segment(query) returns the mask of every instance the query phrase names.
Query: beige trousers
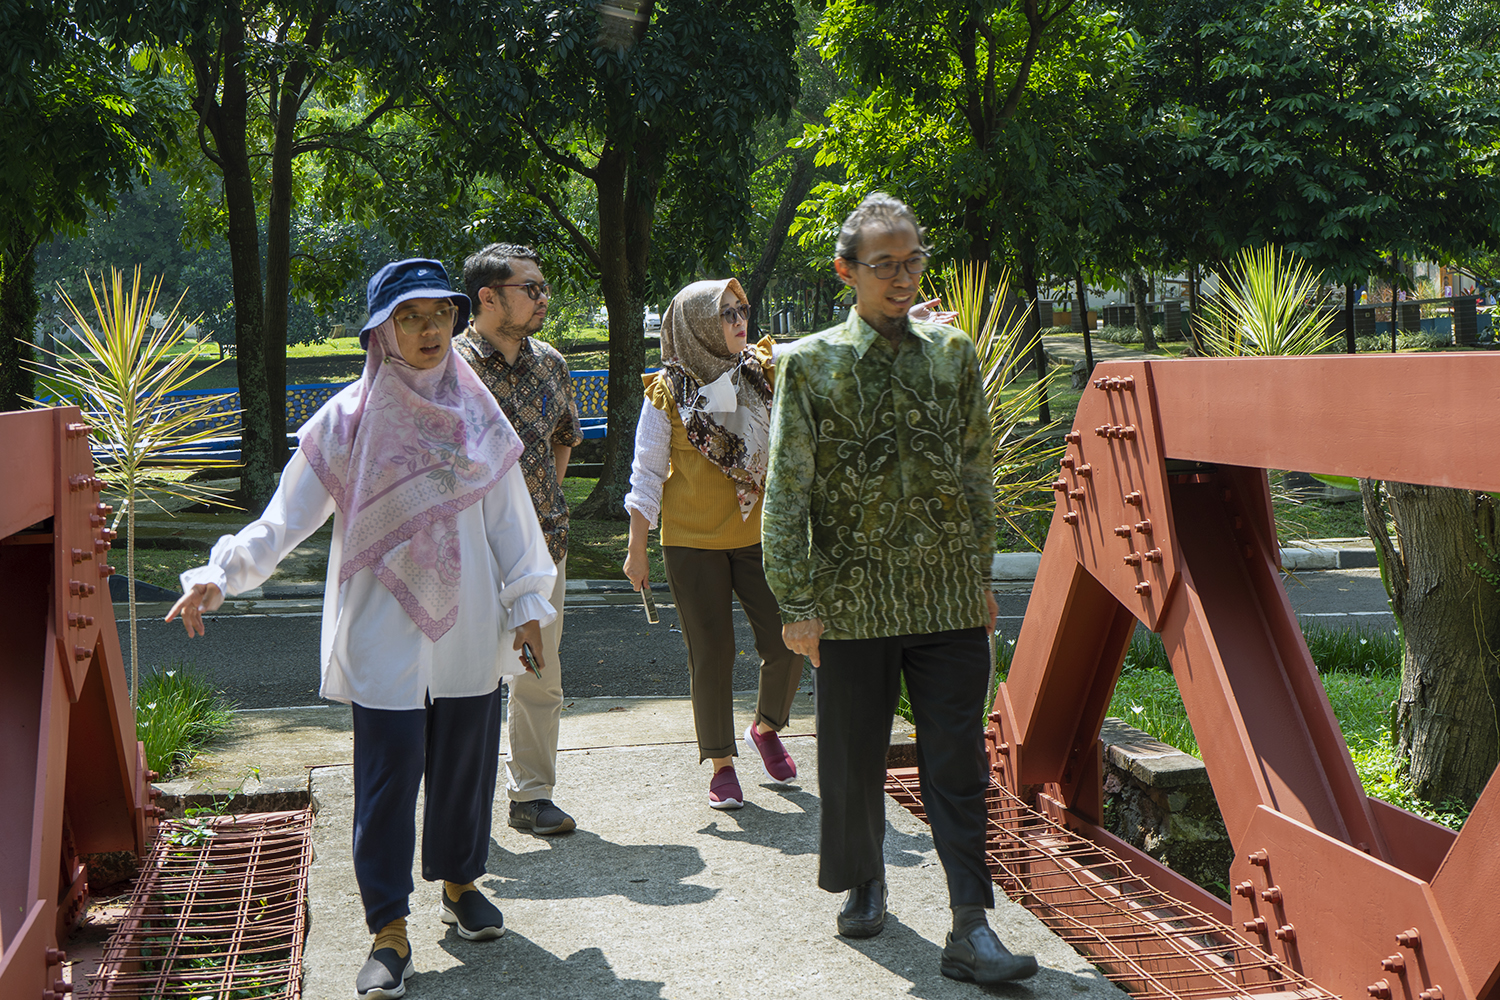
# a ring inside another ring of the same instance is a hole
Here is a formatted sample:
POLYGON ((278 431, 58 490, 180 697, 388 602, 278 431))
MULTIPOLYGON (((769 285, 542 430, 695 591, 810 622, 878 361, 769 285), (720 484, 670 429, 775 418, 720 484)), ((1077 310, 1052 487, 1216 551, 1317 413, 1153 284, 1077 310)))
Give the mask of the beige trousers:
POLYGON ((540 679, 527 671, 508 677, 506 788, 510 801, 527 801, 553 798, 560 715, 563 701, 562 668, 558 652, 563 623, 567 559, 566 555, 557 565, 557 579, 549 601, 557 612, 556 620, 541 629, 543 666, 540 679))

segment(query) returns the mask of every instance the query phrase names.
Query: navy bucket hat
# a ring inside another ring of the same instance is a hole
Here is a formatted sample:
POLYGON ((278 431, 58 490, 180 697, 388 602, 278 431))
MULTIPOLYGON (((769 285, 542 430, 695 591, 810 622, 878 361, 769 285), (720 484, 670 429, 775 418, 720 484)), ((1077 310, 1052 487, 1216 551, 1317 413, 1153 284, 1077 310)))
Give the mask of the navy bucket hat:
POLYGON ((384 322, 401 302, 414 298, 446 298, 452 300, 456 307, 454 333, 468 326, 471 308, 468 296, 451 288, 446 270, 439 261, 419 257, 386 264, 370 279, 367 289, 367 302, 370 315, 359 335, 361 347, 368 350, 369 332, 384 322))

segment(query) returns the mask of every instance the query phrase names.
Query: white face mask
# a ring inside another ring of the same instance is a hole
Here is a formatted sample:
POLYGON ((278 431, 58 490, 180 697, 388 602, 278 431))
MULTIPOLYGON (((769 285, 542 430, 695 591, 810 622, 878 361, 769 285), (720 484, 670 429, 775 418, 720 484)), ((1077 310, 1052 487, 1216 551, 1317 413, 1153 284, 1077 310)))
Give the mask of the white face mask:
POLYGON ((704 412, 733 412, 737 406, 737 391, 732 379, 734 370, 725 373, 715 381, 701 387, 694 407, 704 412))

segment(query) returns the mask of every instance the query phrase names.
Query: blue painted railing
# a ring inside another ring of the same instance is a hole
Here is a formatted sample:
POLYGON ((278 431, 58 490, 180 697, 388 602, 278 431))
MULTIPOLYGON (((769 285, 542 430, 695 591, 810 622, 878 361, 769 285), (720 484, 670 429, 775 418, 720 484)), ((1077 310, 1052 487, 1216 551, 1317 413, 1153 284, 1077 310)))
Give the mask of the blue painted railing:
MULTIPOLYGON (((237 461, 241 426, 239 414, 239 392, 231 389, 179 390, 163 395, 170 405, 209 404, 205 417, 193 424, 193 430, 212 430, 223 434, 200 443, 195 450, 210 453, 215 457, 237 461)), ((606 434, 608 373, 605 369, 572 372, 585 439, 602 439, 606 434)), ((334 395, 353 382, 335 384, 310 384, 287 386, 286 415, 289 432, 299 428, 334 395)), ((295 438, 289 433, 288 445, 295 445, 295 438)))

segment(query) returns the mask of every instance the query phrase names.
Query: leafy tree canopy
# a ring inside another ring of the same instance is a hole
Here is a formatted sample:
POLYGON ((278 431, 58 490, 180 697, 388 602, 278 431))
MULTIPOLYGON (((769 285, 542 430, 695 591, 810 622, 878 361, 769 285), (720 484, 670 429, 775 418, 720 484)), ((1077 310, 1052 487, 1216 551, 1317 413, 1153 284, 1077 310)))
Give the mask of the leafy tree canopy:
POLYGON ((1275 1, 1141 6, 1133 21, 1148 39, 1142 65, 1141 119, 1158 167, 1152 171, 1149 156, 1136 158, 1137 203, 1147 225, 1166 235, 1177 259, 1221 261, 1243 247, 1279 242, 1341 281, 1376 271, 1387 253, 1449 260, 1495 243, 1500 184, 1495 168, 1500 147, 1500 62, 1494 50, 1453 44, 1472 30, 1420 4, 1275 1))

